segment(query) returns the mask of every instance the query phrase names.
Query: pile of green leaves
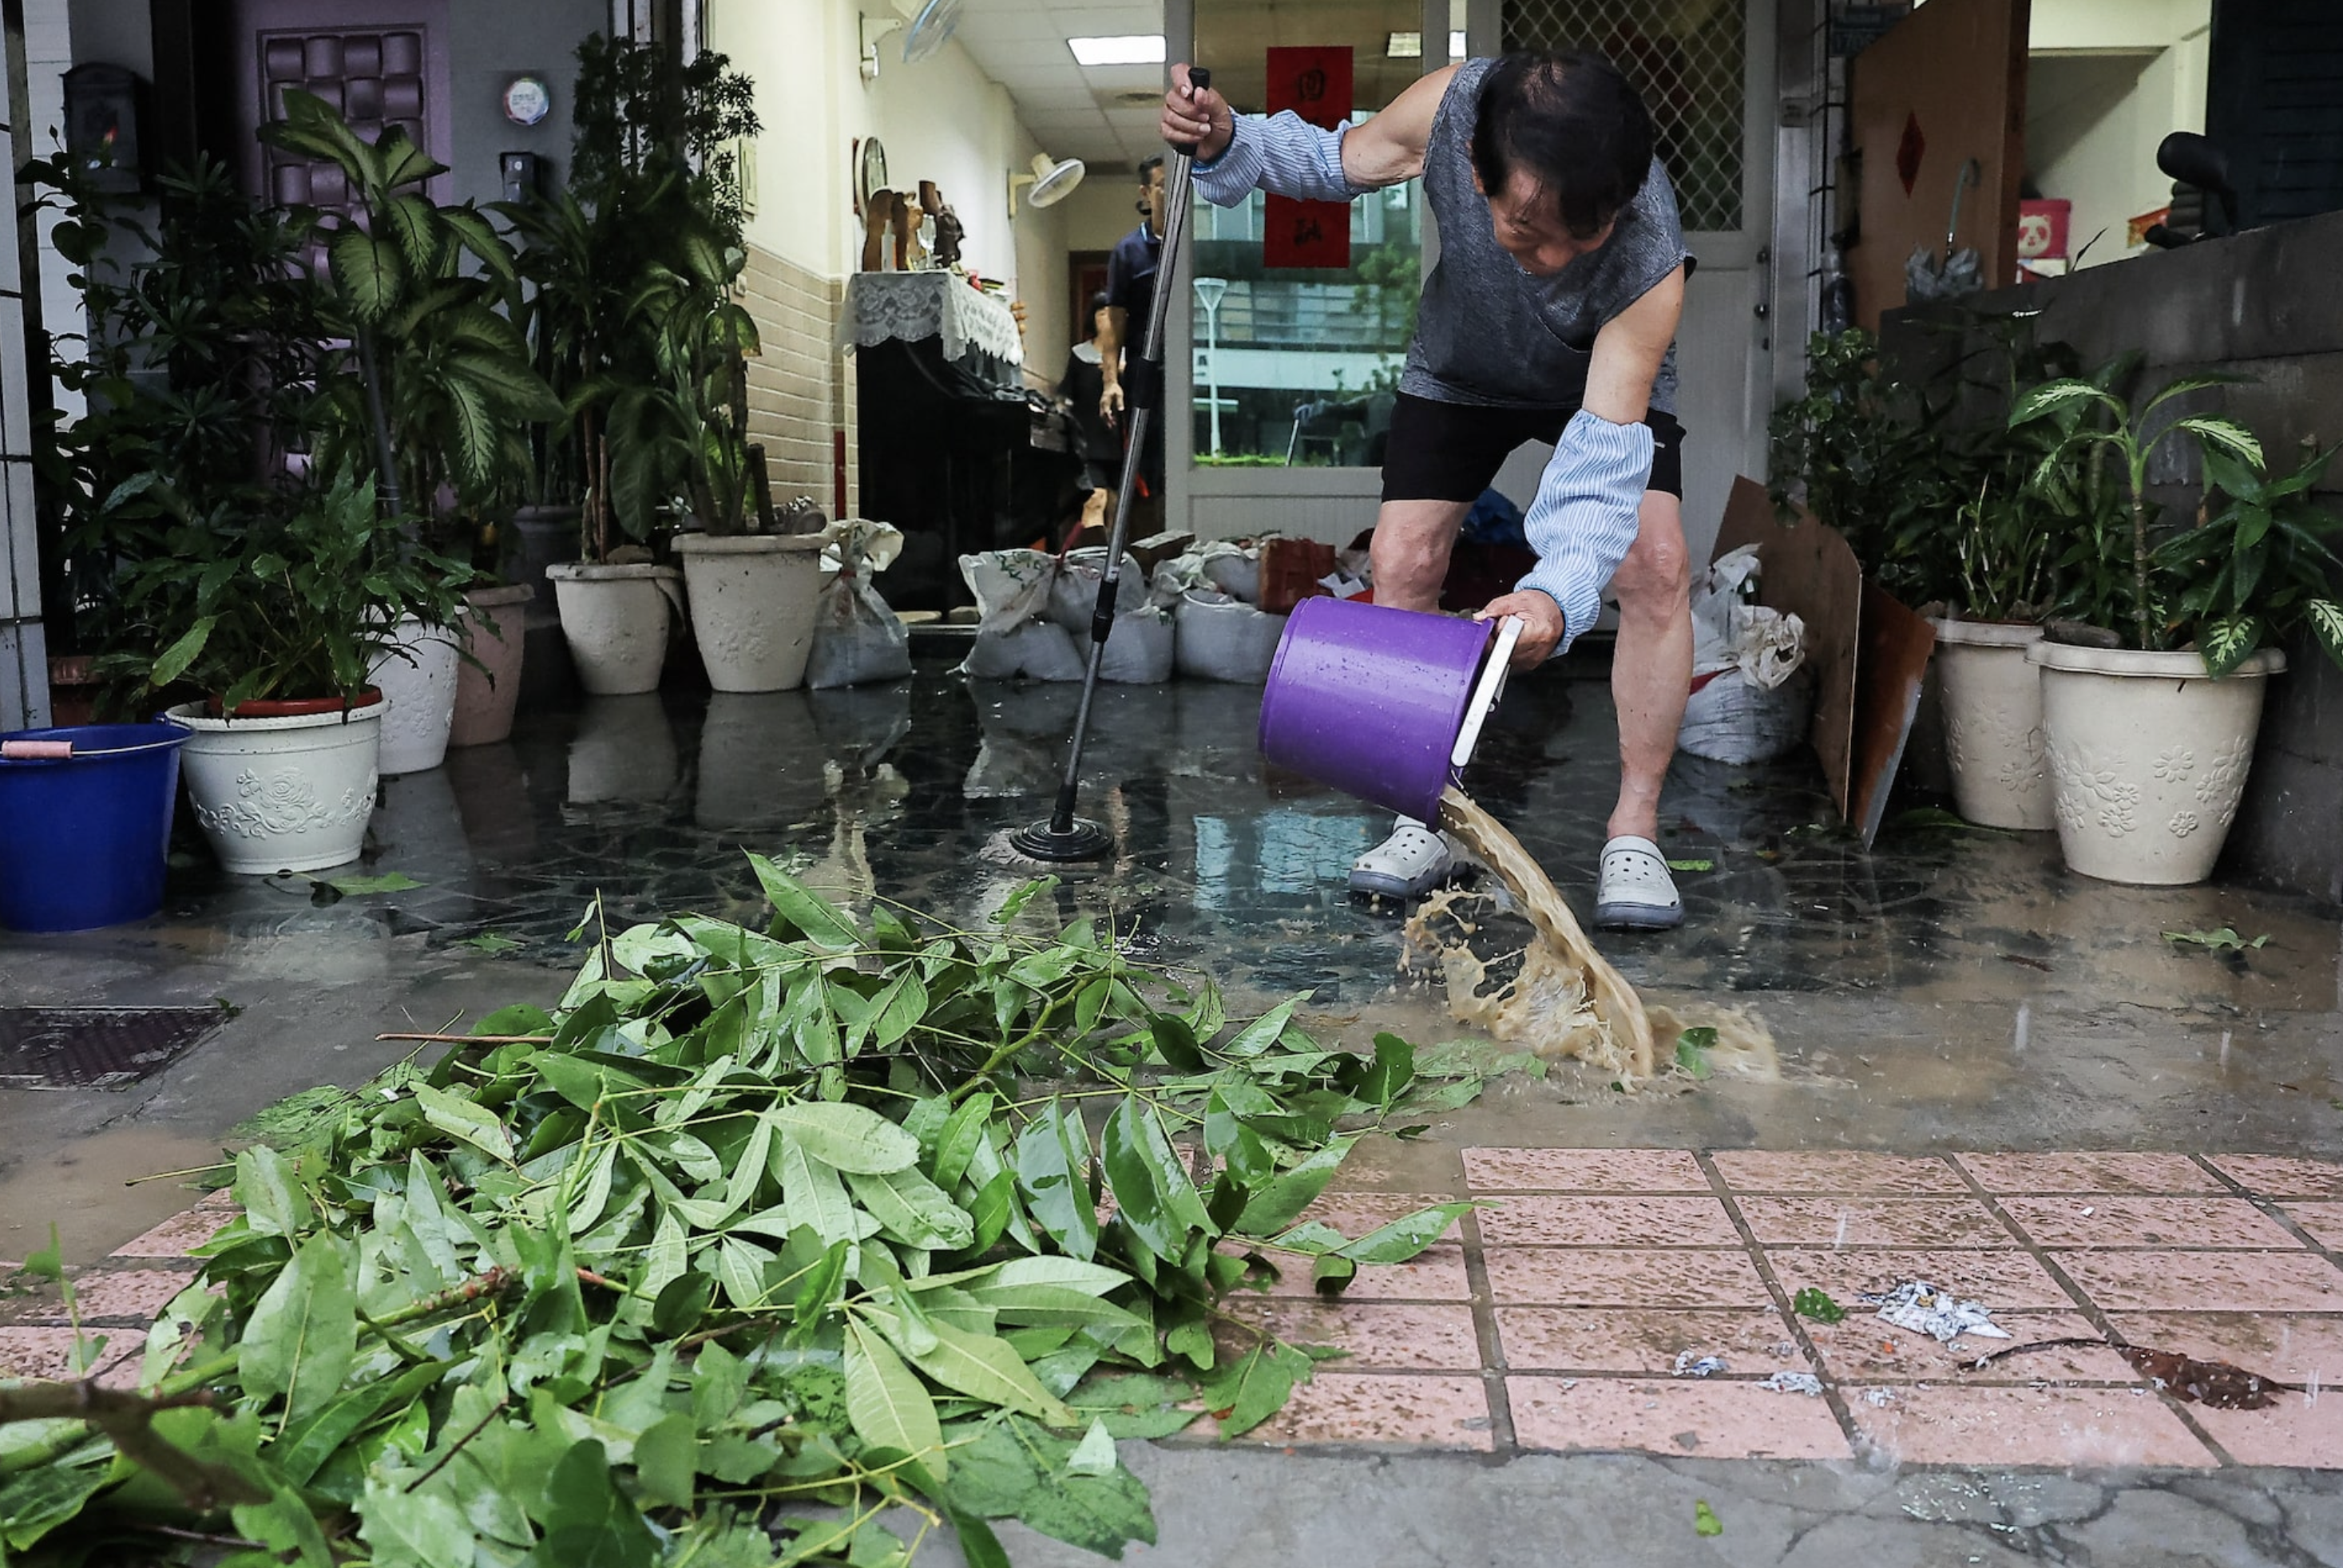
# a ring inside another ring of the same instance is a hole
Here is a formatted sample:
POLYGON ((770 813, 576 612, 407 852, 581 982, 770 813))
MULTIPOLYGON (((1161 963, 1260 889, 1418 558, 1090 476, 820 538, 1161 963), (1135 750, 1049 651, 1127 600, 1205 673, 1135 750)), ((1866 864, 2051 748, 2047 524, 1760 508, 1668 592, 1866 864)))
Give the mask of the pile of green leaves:
POLYGON ((1145 1489, 1116 1459, 1115 1438, 1169 1434, 1208 1410, 1231 1434, 1266 1420, 1310 1372, 1312 1352, 1266 1338, 1223 1308, 1229 1292, 1291 1266, 1337 1290, 1361 1266, 1413 1257, 1469 1205, 1440 1205, 1354 1239, 1303 1216, 1366 1123, 1419 1104, 1459 1105, 1479 1086, 1420 1078, 1412 1049, 1387 1034, 1366 1054, 1322 1048, 1292 1022, 1299 997, 1237 1027, 1214 990, 1138 969, 1088 920, 1043 938, 1017 935, 1032 883, 980 934, 880 909, 862 925, 762 859, 755 864, 776 914, 764 930, 686 916, 604 937, 555 1012, 507 1009, 432 1066, 395 1069, 301 1143, 246 1150, 236 1161, 240 1217, 206 1249, 206 1271, 151 1329, 134 1407, 7 1424, 40 1391, 0 1390, 0 1551, 66 1560, 116 1543, 155 1562, 200 1549, 170 1530, 255 1543, 226 1561, 474 1568, 474 1564, 904 1563, 929 1529, 950 1527, 972 1565, 1007 1562, 988 1521, 1008 1517, 1107 1554, 1155 1535, 1145 1489))

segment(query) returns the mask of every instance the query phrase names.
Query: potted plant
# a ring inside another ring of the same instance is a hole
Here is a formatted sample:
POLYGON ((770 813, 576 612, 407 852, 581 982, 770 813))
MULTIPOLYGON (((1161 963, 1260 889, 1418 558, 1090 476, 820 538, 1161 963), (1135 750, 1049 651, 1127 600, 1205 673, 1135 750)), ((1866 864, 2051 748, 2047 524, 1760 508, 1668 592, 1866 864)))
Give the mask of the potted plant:
POLYGON ((266 504, 236 512, 183 516, 166 532, 170 549, 129 568, 124 608, 151 630, 159 656, 124 655, 153 689, 189 685, 208 696, 169 708, 168 719, 192 731, 182 765, 194 810, 225 868, 242 874, 314 869, 356 859, 375 800, 380 729, 387 703, 369 678, 402 617, 444 626, 457 612, 468 568, 416 546, 407 518, 381 508, 372 479, 343 470, 322 487, 277 492, 266 504))
MULTIPOLYGON (((2043 620, 2060 610, 2069 577, 2058 543, 2091 530, 2091 508, 2104 504, 2104 487, 2081 485, 2074 451, 2058 452, 2063 437, 2056 428, 2032 424, 2010 427, 1999 417, 1963 437, 1972 478, 1954 515, 1947 579, 1938 593, 1946 613, 1932 620, 1936 635, 1934 666, 1943 712, 1946 755, 1958 813, 1973 823, 2010 829, 2046 831, 2055 826, 2037 669, 2026 660, 2026 649, 2043 637, 2043 620)), ((2016 322, 1997 332, 2006 375, 1993 390, 1996 412, 2013 406, 2029 388, 2072 367, 2074 357, 2066 344, 2035 347, 2027 325, 2016 322)))
POLYGON ((580 561, 551 568, 566 632, 588 692, 620 695, 656 687, 667 646, 667 612, 679 601, 675 568, 656 563, 656 550, 684 515, 727 537, 744 530, 753 489, 740 358, 757 348, 754 324, 731 296, 744 260, 735 146, 758 130, 751 83, 714 53, 683 63, 661 49, 595 35, 581 45, 573 114, 577 128, 570 197, 533 218, 531 256, 565 323, 581 350, 580 377, 568 397, 583 471, 580 561))
MULTIPOLYGON (((493 526, 513 475, 531 466, 528 425, 563 417, 564 409, 532 364, 528 343, 507 309, 518 276, 512 248, 471 206, 438 206, 423 195, 426 182, 445 171, 395 127, 370 144, 318 96, 291 89, 283 95, 284 116, 262 133, 270 143, 340 169, 356 219, 309 215, 327 265, 316 270, 324 327, 343 347, 327 354, 312 417, 321 463, 372 468, 387 511, 414 515, 433 550, 470 556, 493 526)), ((487 597, 444 623, 403 622, 386 643, 374 678, 394 699, 384 732, 382 770, 397 774, 437 767, 449 742, 467 650, 476 644, 497 654, 498 667, 468 654, 487 703, 476 706, 468 739, 490 739, 509 729, 522 642, 494 619, 499 608, 518 621, 518 595, 483 585, 487 597)))
POLYGON ((2267 678, 2285 669, 2284 655, 2267 642, 2307 626, 2338 664, 2343 664, 2343 609, 2333 598, 2328 576, 2338 563, 2326 538, 2338 524, 2307 499, 2332 453, 2314 453, 2295 473, 2271 479, 2256 437, 2225 417, 2166 410, 2174 398, 2237 377, 2204 375, 2177 378, 2133 407, 2121 392, 2134 358, 2098 377, 2054 379, 2020 397, 2008 417, 2013 429, 2043 423, 2056 432, 2045 468, 2080 454, 2086 488, 2105 484, 2101 465, 2112 457, 2120 506, 2098 508, 2068 558, 2078 578, 2071 598, 2097 624, 2056 622, 2026 655, 2041 672, 2046 732, 2062 851, 2070 869, 2107 880, 2155 886, 2197 882, 2209 874, 2232 824, 2249 769, 2267 678), (2172 529, 2147 492, 2149 456, 2167 437, 2192 440, 2203 453, 2207 488, 2200 522, 2172 529))

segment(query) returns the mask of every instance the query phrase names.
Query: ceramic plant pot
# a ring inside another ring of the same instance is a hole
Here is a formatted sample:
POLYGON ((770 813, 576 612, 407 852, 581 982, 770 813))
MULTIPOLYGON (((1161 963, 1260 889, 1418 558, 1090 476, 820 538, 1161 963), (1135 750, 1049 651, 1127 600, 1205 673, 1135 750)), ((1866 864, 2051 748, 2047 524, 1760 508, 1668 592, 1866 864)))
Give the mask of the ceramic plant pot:
POLYGON ((2056 825, 2042 713, 2042 681, 2037 667, 2027 662, 2026 648, 2043 638, 2038 625, 1937 619, 1936 654, 1942 699, 1945 743, 1959 815, 1970 821, 1995 828, 2046 831, 2056 825))
POLYGON ((2210 678, 2196 652, 2157 653, 2083 648, 2045 641, 2032 644, 2026 656, 2040 673, 2046 745, 2061 849, 2069 869, 2101 879, 2136 885, 2181 885, 2208 877, 2232 825, 2248 773, 2268 676, 2285 669, 2283 653, 2263 648, 2227 678, 2210 678))
POLYGON ((802 684, 810 650, 821 581, 820 558, 826 538, 820 535, 721 537, 686 533, 676 538, 676 550, 683 559, 694 632, 711 687, 718 692, 758 692, 793 689, 802 684))
POLYGON ((679 573, 672 567, 646 564, 608 565, 570 562, 548 566, 546 575, 555 585, 563 631, 582 684, 588 694, 601 696, 632 695, 653 691, 658 688, 667 655, 671 613, 679 609, 679 573))
POLYGON ((537 605, 548 610, 555 609, 555 591, 548 576, 548 568, 555 564, 577 561, 579 551, 579 509, 574 507, 523 507, 517 509, 512 521, 515 542, 508 569, 513 582, 529 588, 537 605))
POLYGON ((520 686, 525 646, 524 618, 535 591, 524 582, 471 590, 466 597, 474 612, 464 618, 464 649, 471 658, 458 660, 454 712, 448 744, 458 748, 489 744, 508 739, 512 729, 520 686))
POLYGON ((281 870, 316 870, 357 859, 377 793, 377 751, 388 700, 377 693, 371 701, 345 712, 339 699, 309 703, 246 704, 234 719, 213 717, 200 702, 169 709, 166 719, 193 732, 182 751, 182 773, 194 810, 223 867, 233 873, 264 875, 281 870))
POLYGON ((390 706, 383 720, 378 768, 384 775, 397 775, 427 770, 440 766, 449 741, 457 698, 460 630, 427 625, 410 615, 397 622, 391 647, 377 657, 369 669, 367 680, 387 697, 390 706))

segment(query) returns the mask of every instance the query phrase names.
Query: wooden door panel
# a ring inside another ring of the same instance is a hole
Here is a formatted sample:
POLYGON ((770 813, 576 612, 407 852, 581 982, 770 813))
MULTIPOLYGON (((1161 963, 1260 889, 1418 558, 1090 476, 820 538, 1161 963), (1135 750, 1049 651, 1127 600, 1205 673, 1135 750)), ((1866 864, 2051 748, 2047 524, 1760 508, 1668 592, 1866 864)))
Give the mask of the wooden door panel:
POLYGON ((1875 330, 1882 312, 1906 303, 1905 265, 1917 245, 1941 260, 1956 182, 1966 160, 1977 159, 1982 176, 1963 198, 1955 244, 1977 250, 1987 288, 2008 282, 2014 275, 2020 181, 2023 176, 2029 0, 1929 0, 1862 52, 1852 63, 1850 121, 1861 170, 1856 211, 1860 239, 1846 255, 1859 324, 1875 330))

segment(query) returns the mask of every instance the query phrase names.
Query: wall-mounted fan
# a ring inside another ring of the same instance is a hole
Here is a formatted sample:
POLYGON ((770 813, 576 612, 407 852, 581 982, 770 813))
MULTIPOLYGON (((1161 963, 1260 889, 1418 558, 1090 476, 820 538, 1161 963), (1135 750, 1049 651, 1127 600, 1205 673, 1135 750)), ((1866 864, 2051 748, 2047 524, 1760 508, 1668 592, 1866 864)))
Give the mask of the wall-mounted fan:
POLYGON ((965 0, 925 0, 910 25, 902 48, 902 59, 906 65, 918 64, 940 51, 951 39, 965 0))
POLYGON ((1067 197, 1079 185, 1086 175, 1086 166, 1079 159, 1054 160, 1045 153, 1036 153, 1031 164, 1031 174, 1011 172, 1008 184, 1009 213, 1012 221, 1018 214, 1020 187, 1031 186, 1025 203, 1031 208, 1046 208, 1067 197))

